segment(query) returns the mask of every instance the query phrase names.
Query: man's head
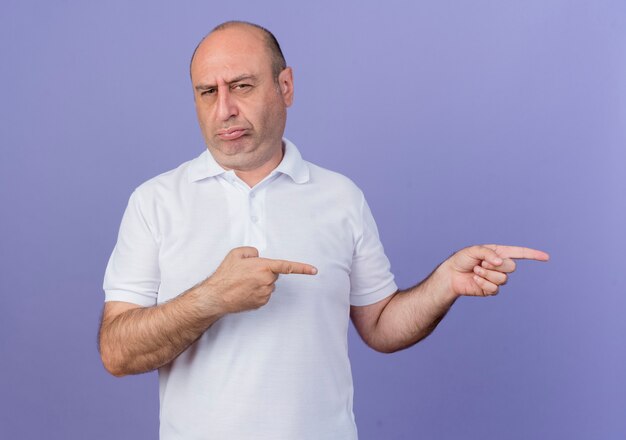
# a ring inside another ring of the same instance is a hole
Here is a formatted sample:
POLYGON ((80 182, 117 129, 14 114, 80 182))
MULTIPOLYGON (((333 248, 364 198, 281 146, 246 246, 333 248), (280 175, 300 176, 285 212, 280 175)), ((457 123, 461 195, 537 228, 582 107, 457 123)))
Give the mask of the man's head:
POLYGON ((267 29, 257 24, 243 21, 227 21, 215 27, 208 35, 203 38, 193 52, 190 63, 190 71, 197 51, 199 47, 209 35, 217 31, 224 30, 234 26, 249 26, 257 29, 262 32, 266 44, 271 56, 272 70, 275 81, 276 80, 281 71, 287 67, 285 59, 280 46, 274 35, 267 29))
POLYGON ((200 42, 193 55, 190 68, 198 119, 207 147, 219 164, 226 168, 244 171, 276 167, 282 156, 282 138, 286 122, 286 109, 293 101, 293 81, 291 69, 287 67, 277 42, 270 32, 259 26, 242 22, 228 22, 218 26, 200 42))

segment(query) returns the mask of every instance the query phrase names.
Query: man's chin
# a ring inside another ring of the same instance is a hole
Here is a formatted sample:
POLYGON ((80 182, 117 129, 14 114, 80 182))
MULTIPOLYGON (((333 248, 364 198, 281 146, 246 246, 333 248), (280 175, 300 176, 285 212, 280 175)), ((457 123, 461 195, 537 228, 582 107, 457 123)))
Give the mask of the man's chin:
POLYGON ((250 139, 246 137, 241 137, 233 140, 224 141, 220 141, 213 146, 209 146, 209 150, 215 155, 219 155, 223 157, 233 157, 241 154, 245 154, 255 148, 251 144, 250 139))
POLYGON ((244 170, 254 166, 255 161, 254 158, 254 150, 250 151, 245 145, 229 145, 225 146, 221 145, 220 148, 209 149, 209 150, 219 165, 226 169, 244 170))

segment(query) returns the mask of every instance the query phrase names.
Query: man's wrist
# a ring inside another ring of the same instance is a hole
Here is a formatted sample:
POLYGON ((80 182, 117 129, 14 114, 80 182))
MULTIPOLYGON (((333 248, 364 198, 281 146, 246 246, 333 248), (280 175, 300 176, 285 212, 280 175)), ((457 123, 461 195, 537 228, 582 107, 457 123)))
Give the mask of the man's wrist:
POLYGON ((461 296, 454 292, 452 285, 452 271, 449 260, 446 260, 437 267, 430 277, 432 279, 431 290, 436 301, 445 305, 451 305, 461 296))
POLYGON ((211 323, 229 313, 230 313, 218 292, 216 286, 212 285, 208 278, 201 283, 191 288, 187 293, 195 304, 196 310, 199 310, 202 316, 206 317, 211 323))

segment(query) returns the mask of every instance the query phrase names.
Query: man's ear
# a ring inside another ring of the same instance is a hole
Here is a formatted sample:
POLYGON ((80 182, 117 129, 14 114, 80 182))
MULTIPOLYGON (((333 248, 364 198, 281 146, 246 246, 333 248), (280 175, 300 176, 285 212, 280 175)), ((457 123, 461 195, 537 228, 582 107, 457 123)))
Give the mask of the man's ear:
POLYGON ((278 83, 280 90, 282 96, 286 107, 292 106, 293 101, 294 89, 293 76, 293 72, 291 67, 287 67, 281 71, 278 77, 278 83))

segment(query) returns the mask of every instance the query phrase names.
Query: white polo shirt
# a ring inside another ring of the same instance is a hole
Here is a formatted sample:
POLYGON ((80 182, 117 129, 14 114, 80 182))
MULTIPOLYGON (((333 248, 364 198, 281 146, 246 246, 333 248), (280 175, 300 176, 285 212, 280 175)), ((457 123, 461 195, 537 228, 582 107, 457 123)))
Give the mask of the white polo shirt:
POLYGON ((131 196, 121 224, 118 240, 108 264, 104 281, 105 301, 125 301, 147 307, 166 302, 211 275, 232 247, 255 246, 262 257, 306 262, 318 268, 318 275, 280 275, 269 303, 259 309, 225 316, 213 324, 200 339, 168 365, 159 369, 161 439, 277 440, 316 439, 357 439, 352 406, 353 391, 347 344, 350 305, 362 306, 378 302, 397 290, 370 211, 361 191, 348 178, 304 161, 294 144, 284 139, 285 153, 280 165, 261 182, 251 189, 232 172, 223 170, 208 152, 140 185, 131 196))

